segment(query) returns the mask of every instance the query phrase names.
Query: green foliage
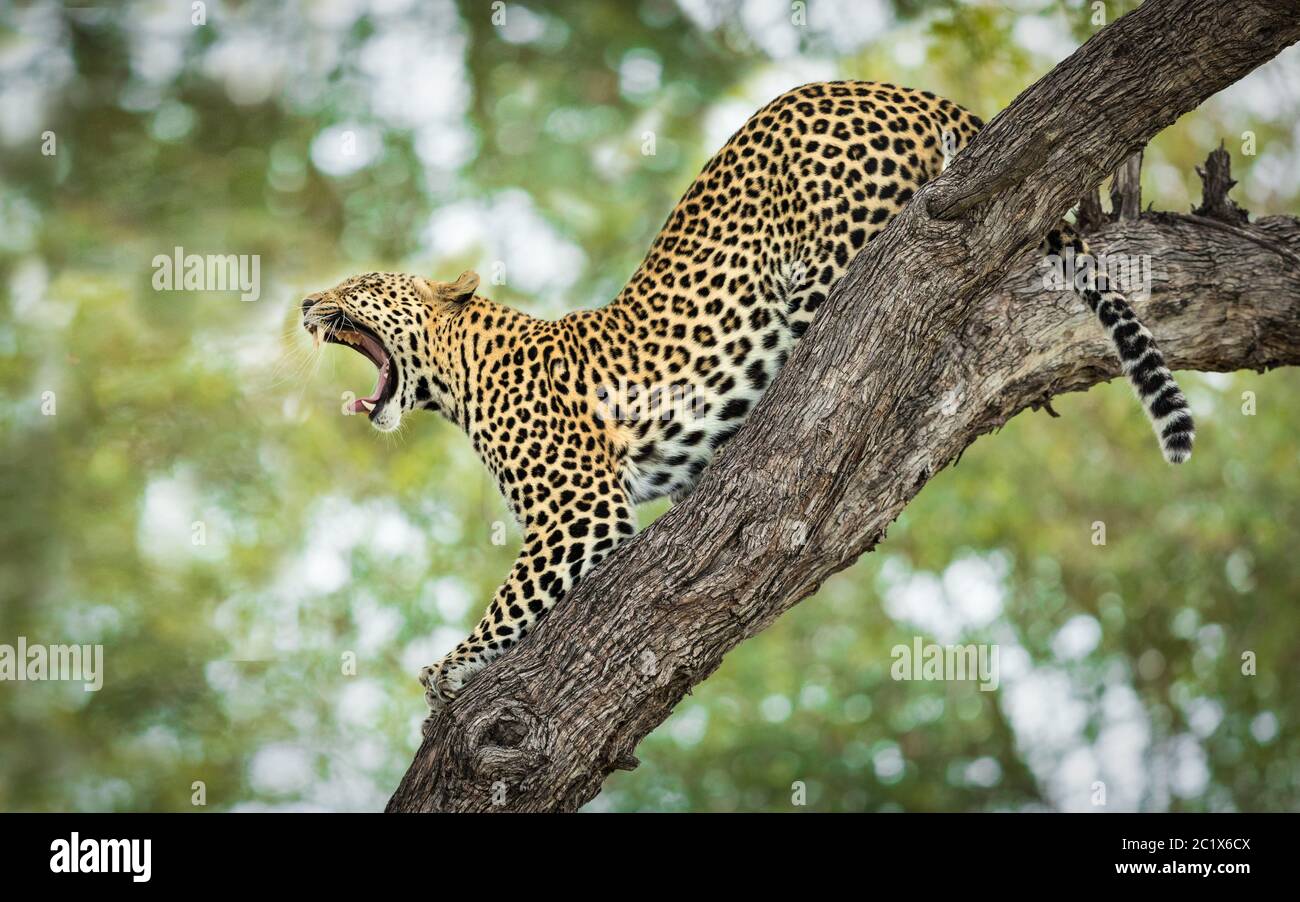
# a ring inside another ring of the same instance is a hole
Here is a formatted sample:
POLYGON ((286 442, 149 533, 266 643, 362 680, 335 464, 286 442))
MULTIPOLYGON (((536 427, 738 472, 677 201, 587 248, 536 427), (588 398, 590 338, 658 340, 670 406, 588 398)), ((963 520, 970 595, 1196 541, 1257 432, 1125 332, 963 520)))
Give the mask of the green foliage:
MULTIPOLYGON (((309 5, 213 4, 206 25, 190 26, 188 4, 142 4, 93 10, 24 3, 0 13, 0 46, 23 65, 0 80, 0 102, 13 111, 0 144, 0 487, 8 514, 0 528, 0 642, 103 643, 105 684, 0 682, 0 809, 189 810, 198 780, 212 809, 378 808, 411 758, 424 705, 414 674, 460 638, 513 560, 517 537, 501 502, 466 442, 449 424, 418 416, 394 439, 340 414, 343 391, 369 388, 373 369, 344 351, 312 355, 296 322, 297 299, 354 271, 400 268, 442 277, 503 262, 506 279, 484 292, 544 315, 604 302, 621 288, 679 194, 727 131, 778 91, 815 77, 868 77, 935 89, 990 117, 1090 31, 1090 4, 901 2, 867 22, 853 4, 807 3, 807 24, 790 39, 787 11, 763 20, 752 4, 711 3, 704 18, 665 0, 632 3, 505 5, 511 25, 494 24, 491 3, 413 4, 401 11, 330 15, 309 5), (261 255, 262 297, 246 304, 230 291, 153 291, 153 259, 180 246, 193 253, 261 255), (330 149, 350 131, 363 149, 340 164, 330 149), (56 135, 56 154, 40 154, 43 131, 56 135)), ((816 810, 1091 808, 1092 781, 1106 781, 1110 809, 1294 809, 1300 801, 1297 725, 1300 569, 1290 547, 1300 519, 1294 373, 1183 376, 1202 426, 1196 459, 1170 470, 1122 384, 1059 401, 1060 419, 1025 414, 932 481, 875 552, 734 653, 641 748, 642 769, 612 777, 593 809, 788 810, 798 782, 816 810), (1002 684, 894 681, 890 650, 915 638, 999 645, 1002 684), (1242 675, 1242 653, 1255 653, 1257 675, 1242 675), (1257 414, 1242 414, 1244 391, 1256 393, 1257 414)), ((1185 210, 1199 194, 1192 166, 1223 139, 1232 152, 1240 200, 1257 215, 1294 211, 1298 193, 1289 141, 1296 106, 1258 100, 1296 68, 1293 54, 1173 126, 1148 149, 1144 188, 1157 207, 1185 210), (1237 152, 1245 130, 1255 133, 1257 157, 1237 152)))

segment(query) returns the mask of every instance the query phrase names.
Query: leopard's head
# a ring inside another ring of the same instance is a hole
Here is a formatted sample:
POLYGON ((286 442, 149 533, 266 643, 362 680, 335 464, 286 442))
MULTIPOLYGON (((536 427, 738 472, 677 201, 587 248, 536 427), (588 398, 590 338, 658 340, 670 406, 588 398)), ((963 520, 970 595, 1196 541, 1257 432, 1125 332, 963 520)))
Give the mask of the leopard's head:
POLYGON ((412 275, 388 273, 369 273, 349 278, 332 289, 310 295, 302 301, 303 324, 316 343, 346 344, 365 356, 378 368, 378 380, 370 395, 351 401, 348 408, 354 413, 365 412, 376 429, 387 433, 399 428, 403 412, 439 405, 450 381, 451 349, 441 337, 446 331, 440 329, 472 300, 480 279, 476 273, 466 271, 453 282, 440 282, 412 275))

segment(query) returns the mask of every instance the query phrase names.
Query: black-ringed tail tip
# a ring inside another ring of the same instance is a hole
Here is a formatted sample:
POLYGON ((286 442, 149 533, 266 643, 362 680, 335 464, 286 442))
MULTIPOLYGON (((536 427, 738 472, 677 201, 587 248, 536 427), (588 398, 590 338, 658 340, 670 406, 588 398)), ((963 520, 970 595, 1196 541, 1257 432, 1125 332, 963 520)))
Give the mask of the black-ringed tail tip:
MULTIPOLYGON (((1076 289, 1112 340, 1123 369, 1149 418, 1160 442, 1164 458, 1171 464, 1183 463, 1190 458, 1195 436, 1194 424, 1186 399, 1169 369, 1151 333, 1138 318, 1122 294, 1111 289, 1104 273, 1097 271, 1094 288, 1076 289)), ((1046 236, 1046 251, 1059 255, 1068 247, 1080 258, 1090 252, 1084 239, 1070 233, 1054 230, 1046 236)))

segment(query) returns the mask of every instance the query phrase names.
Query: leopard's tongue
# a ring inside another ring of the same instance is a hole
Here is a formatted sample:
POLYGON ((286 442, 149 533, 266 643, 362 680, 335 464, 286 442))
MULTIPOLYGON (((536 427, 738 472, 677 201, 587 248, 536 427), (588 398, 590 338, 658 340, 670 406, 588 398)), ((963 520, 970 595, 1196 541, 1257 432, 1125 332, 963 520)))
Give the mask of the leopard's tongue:
POLYGON ((379 370, 376 386, 371 395, 365 398, 357 399, 351 403, 351 410, 355 413, 368 412, 374 409, 379 402, 386 389, 389 376, 389 367, 386 360, 379 370))

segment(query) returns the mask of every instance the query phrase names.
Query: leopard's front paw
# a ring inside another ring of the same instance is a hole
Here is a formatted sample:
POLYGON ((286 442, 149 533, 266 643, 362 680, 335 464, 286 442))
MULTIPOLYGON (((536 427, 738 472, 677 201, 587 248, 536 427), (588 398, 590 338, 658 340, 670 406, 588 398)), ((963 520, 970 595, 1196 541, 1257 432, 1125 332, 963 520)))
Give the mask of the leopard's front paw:
POLYGON ((484 667, 486 663, 476 658, 464 658, 453 652, 436 665, 427 666, 422 669, 419 678, 426 691, 426 700, 431 711, 436 714, 442 710, 454 700, 466 684, 484 667))

